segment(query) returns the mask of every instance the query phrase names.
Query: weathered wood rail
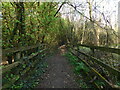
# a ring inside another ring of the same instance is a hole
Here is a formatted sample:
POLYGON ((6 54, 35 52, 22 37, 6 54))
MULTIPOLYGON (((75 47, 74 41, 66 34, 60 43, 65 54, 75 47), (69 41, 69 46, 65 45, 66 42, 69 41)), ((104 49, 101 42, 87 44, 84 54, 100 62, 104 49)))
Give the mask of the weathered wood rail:
POLYGON ((39 44, 35 44, 37 45, 28 46, 18 47, 14 48, 4 49, 2 50, 2 54, 5 55, 11 53, 21 52, 24 51, 32 49, 43 46, 45 45, 41 44, 43 45, 39 44))
POLYGON ((96 49, 102 51, 108 52, 115 53, 120 55, 120 49, 115 48, 111 48, 102 46, 95 46, 89 45, 77 44, 73 44, 76 46, 81 46, 93 49, 96 49))
POLYGON ((104 82, 106 83, 106 85, 112 88, 119 88, 120 90, 120 86, 114 85, 114 83, 113 82, 109 82, 103 75, 101 75, 99 71, 98 72, 96 68, 89 64, 91 63, 88 62, 92 62, 91 61, 98 65, 99 66, 100 66, 109 72, 110 76, 114 76, 118 78, 119 81, 120 75, 120 71, 108 65, 103 62, 102 61, 102 60, 95 57, 96 56, 91 56, 87 54, 80 51, 78 47, 80 46, 85 47, 92 49, 96 49, 102 51, 110 52, 111 53, 115 53, 120 55, 120 49, 112 48, 105 47, 93 46, 86 45, 76 44, 78 45, 70 46, 71 45, 67 46, 70 48, 70 52, 75 56, 87 66, 90 70, 104 82), (86 60, 82 59, 79 55, 83 55, 83 56, 87 57, 88 60, 86 60))
POLYGON ((35 45, 26 47, 15 48, 3 50, 3 55, 11 54, 10 55, 9 57, 15 56, 13 57, 16 59, 14 63, 10 64, 7 65, 0 69, 2 69, 2 73, 1 71, 0 75, 2 75, 3 79, 5 78, 6 74, 11 74, 12 70, 16 69, 18 71, 14 72, 14 75, 16 75, 16 77, 12 78, 11 82, 7 81, 9 82, 3 82, 2 88, 8 88, 16 82, 23 76, 33 71, 30 70, 33 69, 34 69, 36 64, 38 64, 39 60, 34 60, 35 57, 40 56, 40 59, 44 57, 46 55, 46 51, 48 50, 46 47, 46 45, 38 45, 40 44, 35 45), (17 55, 18 53, 23 54, 24 54, 23 56, 19 57, 17 55), (24 66, 24 68, 21 68, 21 66, 24 66), (30 63, 32 62, 32 64, 28 64, 30 63), (17 80, 16 78, 17 76, 17 80), (26 51, 28 52, 25 52, 26 51))
POLYGON ((12 62, 13 57, 15 62, 16 61, 22 57, 29 55, 33 52, 38 51, 40 47, 42 47, 46 45, 37 44, 36 45, 28 46, 19 47, 15 48, 5 49, 2 50, 2 57, 7 57, 7 60, 10 65, 12 62))

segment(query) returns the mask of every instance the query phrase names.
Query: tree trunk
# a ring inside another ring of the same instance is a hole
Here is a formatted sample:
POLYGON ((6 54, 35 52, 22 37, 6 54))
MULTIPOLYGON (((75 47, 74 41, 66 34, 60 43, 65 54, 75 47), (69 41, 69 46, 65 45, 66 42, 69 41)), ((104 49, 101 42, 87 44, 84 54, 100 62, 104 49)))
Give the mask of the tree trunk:
POLYGON ((95 38, 93 39, 95 39, 94 44, 98 46, 99 46, 99 36, 97 30, 96 31, 95 27, 92 17, 92 2, 89 0, 88 0, 89 10, 89 15, 91 23, 93 27, 94 34, 95 38))
MULTIPOLYGON (((14 3, 16 6, 15 10, 16 12, 16 23, 15 23, 13 32, 12 36, 12 40, 14 40, 14 36, 17 35, 17 31, 18 31, 18 35, 21 36, 23 35, 21 34, 25 34, 25 18, 24 11, 25 13, 24 3, 22 2, 14 2, 14 3)), ((23 38, 20 38, 18 42, 19 44, 20 40, 21 42, 23 38)))

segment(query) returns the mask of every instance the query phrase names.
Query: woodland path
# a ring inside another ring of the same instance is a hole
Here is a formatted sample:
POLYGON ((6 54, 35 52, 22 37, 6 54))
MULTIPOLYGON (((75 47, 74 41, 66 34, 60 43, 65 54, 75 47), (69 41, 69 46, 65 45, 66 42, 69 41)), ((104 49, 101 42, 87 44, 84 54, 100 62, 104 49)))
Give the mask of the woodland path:
POLYGON ((37 88, 78 88, 78 86, 75 80, 75 76, 72 70, 72 68, 68 60, 65 60, 67 59, 63 56, 62 55, 60 51, 53 56, 47 60, 48 66, 47 70, 43 76, 43 79, 37 88))

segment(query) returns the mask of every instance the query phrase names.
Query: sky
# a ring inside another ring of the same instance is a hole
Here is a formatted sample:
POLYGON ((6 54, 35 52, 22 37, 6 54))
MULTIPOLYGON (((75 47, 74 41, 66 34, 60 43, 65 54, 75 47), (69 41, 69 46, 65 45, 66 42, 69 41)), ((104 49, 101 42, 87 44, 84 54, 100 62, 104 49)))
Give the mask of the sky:
MULTIPOLYGON (((118 23, 118 3, 120 0, 90 0, 93 1, 94 6, 96 2, 96 6, 97 6, 95 10, 97 13, 98 17, 103 14, 100 13, 104 13, 106 18, 108 19, 106 20, 109 20, 114 28, 116 23, 117 25, 118 23)), ((88 6, 87 7, 86 1, 88 0, 72 0, 70 1, 76 5, 79 5, 77 4, 82 3, 83 6, 85 6, 85 4, 87 8, 88 6)), ((69 6, 64 6, 61 10, 60 12, 63 13, 68 13, 70 10, 73 11, 72 8, 71 10, 69 6)), ((78 20, 79 16, 79 15, 76 14, 78 13, 74 13, 74 16, 76 16, 76 20, 78 20)), ((86 11, 85 15, 88 16, 89 16, 88 11, 89 10, 85 9, 85 13, 86 11)), ((82 12, 82 9, 78 8, 78 10, 82 12)), ((62 16, 65 17, 65 15, 62 16)), ((102 22, 105 23, 105 21, 102 22)))

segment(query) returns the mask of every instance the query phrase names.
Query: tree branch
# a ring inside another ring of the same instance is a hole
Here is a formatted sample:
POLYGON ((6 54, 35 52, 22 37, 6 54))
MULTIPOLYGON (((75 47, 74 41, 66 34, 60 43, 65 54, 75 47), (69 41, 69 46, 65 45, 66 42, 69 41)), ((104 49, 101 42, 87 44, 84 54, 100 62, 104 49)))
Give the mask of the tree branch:
POLYGON ((55 13, 54 17, 55 17, 62 7, 65 3, 64 1, 60 6, 56 13, 55 13))

